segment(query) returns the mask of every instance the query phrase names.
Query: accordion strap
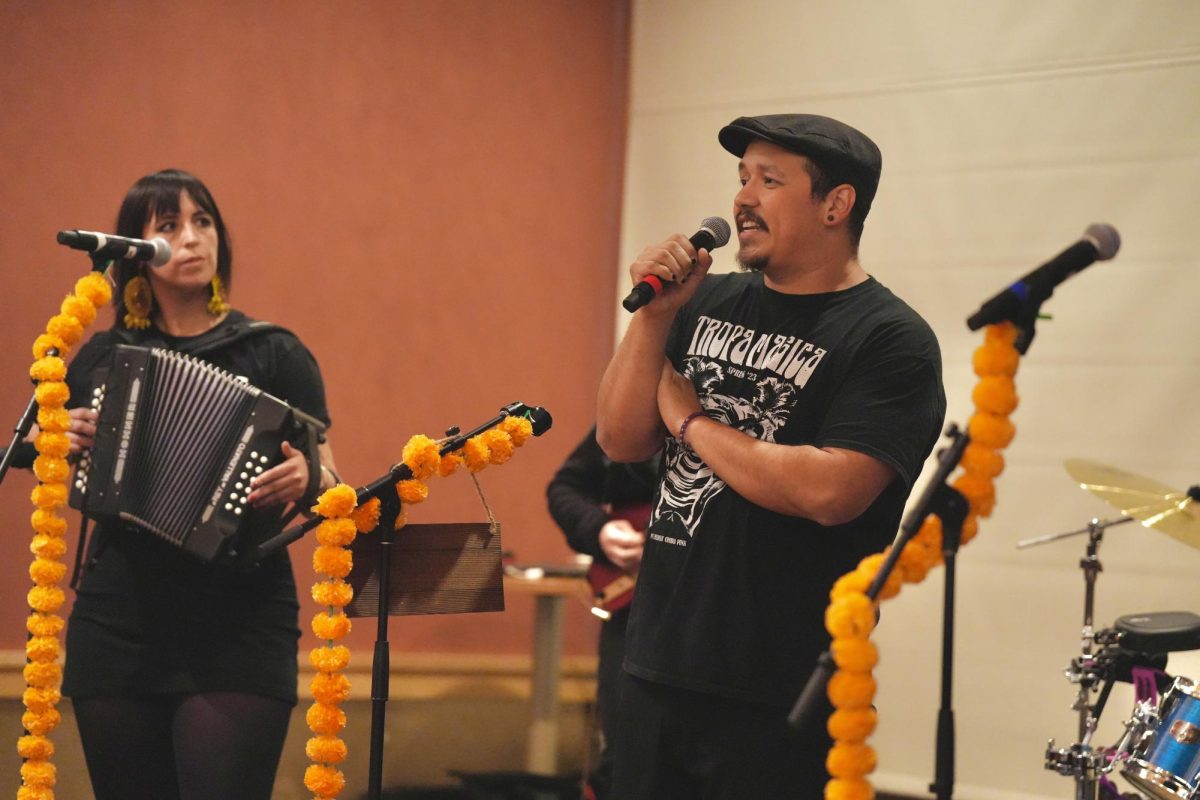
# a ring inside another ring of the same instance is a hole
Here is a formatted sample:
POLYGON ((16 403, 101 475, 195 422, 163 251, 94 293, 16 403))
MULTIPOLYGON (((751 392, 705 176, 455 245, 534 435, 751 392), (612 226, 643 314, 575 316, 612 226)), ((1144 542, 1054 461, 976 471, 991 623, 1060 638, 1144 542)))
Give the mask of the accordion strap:
POLYGON ((247 338, 271 332, 282 332, 295 336, 286 327, 270 322, 250 319, 239 312, 233 312, 239 316, 215 331, 211 336, 197 337, 195 341, 185 341, 170 345, 157 331, 149 330, 145 332, 116 327, 112 330, 118 343, 142 346, 156 346, 172 349, 185 354, 196 356, 210 352, 247 338))

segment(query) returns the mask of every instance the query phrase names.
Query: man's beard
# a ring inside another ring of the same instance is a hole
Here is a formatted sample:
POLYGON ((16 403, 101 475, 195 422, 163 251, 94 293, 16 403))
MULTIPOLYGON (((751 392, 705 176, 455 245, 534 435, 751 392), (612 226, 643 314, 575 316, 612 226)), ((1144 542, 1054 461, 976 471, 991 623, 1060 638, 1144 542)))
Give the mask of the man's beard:
POLYGON ((761 255, 749 258, 744 258, 739 250, 735 260, 742 271, 749 272, 761 272, 765 270, 769 264, 769 256, 761 255))

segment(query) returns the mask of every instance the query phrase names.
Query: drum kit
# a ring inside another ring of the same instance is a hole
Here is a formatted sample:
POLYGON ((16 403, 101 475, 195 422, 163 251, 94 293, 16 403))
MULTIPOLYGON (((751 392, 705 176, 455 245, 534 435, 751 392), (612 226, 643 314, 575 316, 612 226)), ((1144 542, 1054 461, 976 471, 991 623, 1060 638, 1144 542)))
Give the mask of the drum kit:
POLYGON ((1079 742, 1059 748, 1051 738, 1045 754, 1045 768, 1075 779, 1075 800, 1200 800, 1200 682, 1165 673, 1168 653, 1200 649, 1200 615, 1187 611, 1152 612, 1120 616, 1111 628, 1096 630, 1092 624, 1096 577, 1102 568, 1097 554, 1105 529, 1134 520, 1200 550, 1200 486, 1181 492, 1149 479, 1114 468, 1079 459, 1065 461, 1066 472, 1085 489, 1121 511, 1122 516, 1108 521, 1093 519, 1086 528, 1018 542, 1021 549, 1076 535, 1088 535, 1087 554, 1080 562, 1086 584, 1080 654, 1072 660, 1064 674, 1079 689, 1074 708, 1079 714, 1079 742), (1134 686, 1135 705, 1117 744, 1107 748, 1093 743, 1103 709, 1116 682, 1128 682, 1134 686), (1107 776, 1117 772, 1138 794, 1123 793, 1107 776))

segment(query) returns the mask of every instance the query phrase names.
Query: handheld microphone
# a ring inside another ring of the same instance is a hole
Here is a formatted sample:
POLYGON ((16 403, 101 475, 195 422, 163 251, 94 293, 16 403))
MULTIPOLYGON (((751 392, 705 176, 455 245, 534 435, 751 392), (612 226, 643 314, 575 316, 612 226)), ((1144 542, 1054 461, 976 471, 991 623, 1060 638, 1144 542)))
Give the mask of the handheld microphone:
POLYGON ((95 232, 79 230, 68 230, 57 233, 57 242, 73 249, 86 251, 101 257, 147 261, 153 266, 162 266, 170 260, 172 254, 169 244, 163 239, 157 237, 149 241, 140 239, 122 237, 95 232))
POLYGON ((969 329, 973 331, 987 325, 1007 321, 1017 322, 1030 309, 1035 314, 1039 305, 1050 297, 1056 287, 1067 278, 1098 260, 1107 260, 1115 256, 1120 246, 1120 237, 1115 228, 1107 224, 1097 223, 1089 226, 1081 239, 1046 263, 1032 271, 985 302, 967 321, 969 329))
MULTIPOLYGON (((722 218, 713 216, 703 220, 698 231, 689 238, 689 242, 697 249, 705 249, 711 251, 724 245, 729 241, 731 230, 729 223, 722 218)), ((651 301, 660 294, 663 288, 663 282, 656 276, 651 275, 641 280, 621 303, 628 312, 634 312, 651 301)))

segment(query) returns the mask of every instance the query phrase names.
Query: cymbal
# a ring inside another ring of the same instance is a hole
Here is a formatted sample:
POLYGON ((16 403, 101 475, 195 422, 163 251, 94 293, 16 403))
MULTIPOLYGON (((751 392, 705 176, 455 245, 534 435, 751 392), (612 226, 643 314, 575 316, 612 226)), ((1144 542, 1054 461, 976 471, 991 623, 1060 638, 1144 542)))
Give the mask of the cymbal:
POLYGON ((1125 514, 1138 520, 1143 526, 1156 529, 1191 547, 1200 549, 1200 511, 1195 500, 1200 496, 1200 489, 1193 487, 1187 491, 1179 491, 1153 480, 1112 467, 1076 458, 1065 460, 1064 465, 1069 475, 1079 483, 1080 487, 1090 492, 1125 514))

